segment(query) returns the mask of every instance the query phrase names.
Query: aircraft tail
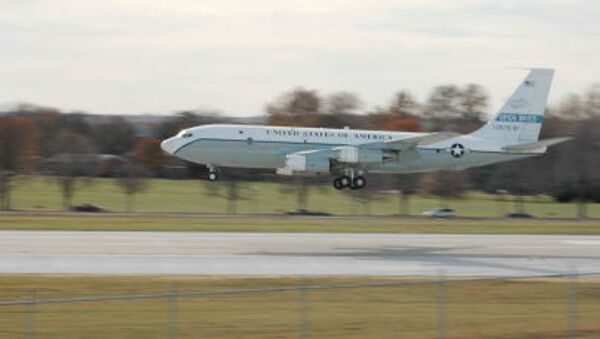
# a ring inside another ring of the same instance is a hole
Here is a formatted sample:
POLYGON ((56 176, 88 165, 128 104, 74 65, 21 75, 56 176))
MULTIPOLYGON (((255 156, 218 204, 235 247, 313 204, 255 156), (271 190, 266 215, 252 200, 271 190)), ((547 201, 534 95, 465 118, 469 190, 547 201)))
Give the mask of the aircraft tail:
POLYGON ((538 140, 546 106, 549 92, 554 73, 554 69, 531 69, 527 76, 503 106, 500 111, 495 117, 482 127, 471 134, 474 137, 485 139, 492 139, 503 145, 513 145, 536 142, 538 140))

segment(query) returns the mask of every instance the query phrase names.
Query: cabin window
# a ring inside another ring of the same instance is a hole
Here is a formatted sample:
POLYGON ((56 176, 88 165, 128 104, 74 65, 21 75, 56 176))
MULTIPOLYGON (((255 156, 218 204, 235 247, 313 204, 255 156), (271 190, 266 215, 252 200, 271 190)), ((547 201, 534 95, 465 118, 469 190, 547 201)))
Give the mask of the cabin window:
POLYGON ((239 130, 239 134, 243 134, 245 132, 243 130, 239 130))

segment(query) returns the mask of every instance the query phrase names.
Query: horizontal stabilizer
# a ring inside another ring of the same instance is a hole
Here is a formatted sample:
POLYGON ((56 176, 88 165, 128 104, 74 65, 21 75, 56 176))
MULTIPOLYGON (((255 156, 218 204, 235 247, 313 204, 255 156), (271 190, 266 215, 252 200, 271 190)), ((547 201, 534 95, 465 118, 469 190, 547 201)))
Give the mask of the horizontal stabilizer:
POLYGON ((536 153, 541 153, 545 152, 546 148, 553 145, 567 141, 572 139, 572 137, 558 137, 554 138, 544 139, 537 142, 523 144, 503 147, 503 150, 510 152, 515 152, 536 153))

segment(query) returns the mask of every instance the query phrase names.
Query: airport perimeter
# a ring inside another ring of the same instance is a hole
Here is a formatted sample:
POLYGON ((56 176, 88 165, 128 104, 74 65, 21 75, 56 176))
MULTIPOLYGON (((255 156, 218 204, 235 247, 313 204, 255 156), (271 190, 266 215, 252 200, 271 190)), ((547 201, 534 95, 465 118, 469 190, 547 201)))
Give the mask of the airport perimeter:
POLYGON ((517 277, 452 279, 441 276, 429 278, 305 277, 274 277, 106 276, 1 276, 2 291, 0 295, 0 338, 75 338, 229 338, 233 337, 256 338, 487 338, 594 338, 600 336, 600 273, 581 275, 572 273, 522 278, 517 277))

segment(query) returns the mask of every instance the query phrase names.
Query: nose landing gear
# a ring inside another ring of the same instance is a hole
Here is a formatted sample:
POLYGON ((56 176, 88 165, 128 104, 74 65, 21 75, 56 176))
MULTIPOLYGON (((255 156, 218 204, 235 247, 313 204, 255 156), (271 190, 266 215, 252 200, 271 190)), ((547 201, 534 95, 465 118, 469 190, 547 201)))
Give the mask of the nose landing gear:
POLYGON ((212 182, 217 180, 219 178, 220 174, 220 170, 217 168, 211 166, 207 166, 209 171, 207 177, 208 180, 212 182))

